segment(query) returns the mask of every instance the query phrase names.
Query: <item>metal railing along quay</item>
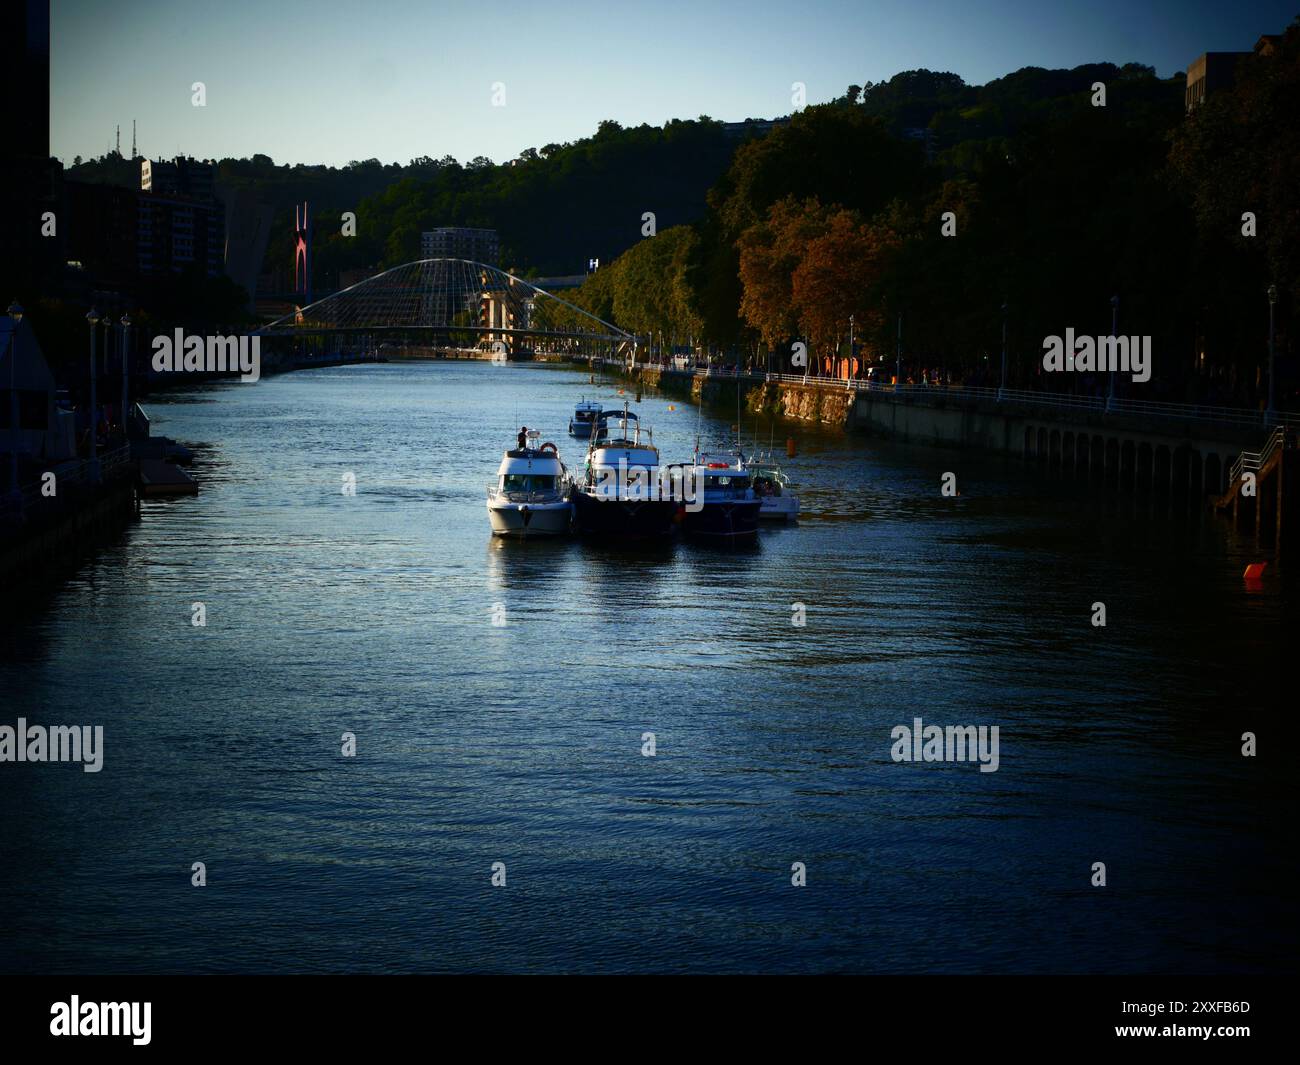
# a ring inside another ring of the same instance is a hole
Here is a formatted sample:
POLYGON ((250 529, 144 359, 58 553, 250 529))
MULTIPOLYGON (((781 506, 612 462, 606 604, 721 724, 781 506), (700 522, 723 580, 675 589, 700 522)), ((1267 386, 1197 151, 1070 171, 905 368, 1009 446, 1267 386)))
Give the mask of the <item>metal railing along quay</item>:
MULTIPOLYGON (((1093 413, 1123 414, 1225 424, 1243 427, 1300 426, 1300 414, 1208 405, 1136 400, 1123 398, 964 385, 897 384, 863 379, 844 379, 807 375, 753 372, 715 367, 682 369, 648 363, 639 365, 666 373, 710 379, 745 380, 761 383, 784 383, 842 391, 1028 405, 1093 413)), ((632 367, 624 360, 600 358, 592 362, 627 369, 632 367)))
MULTIPOLYGON (((45 496, 41 481, 22 486, 18 490, 0 493, 0 513, 6 521, 17 519, 49 504, 68 499, 67 490, 95 486, 91 459, 68 460, 50 467, 50 471, 55 477, 56 494, 52 497, 45 496)), ((130 461, 130 448, 127 443, 100 454, 96 460, 99 468, 99 484, 116 477, 130 461)))

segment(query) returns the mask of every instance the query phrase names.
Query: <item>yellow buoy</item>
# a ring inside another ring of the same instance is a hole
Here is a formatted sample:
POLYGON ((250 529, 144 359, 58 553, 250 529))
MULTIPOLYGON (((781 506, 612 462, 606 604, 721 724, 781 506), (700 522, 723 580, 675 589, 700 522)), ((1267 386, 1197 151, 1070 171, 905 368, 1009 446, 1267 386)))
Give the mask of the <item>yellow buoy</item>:
POLYGON ((674 405, 669 405, 667 409, 671 412, 676 410, 674 409, 676 409, 674 405))

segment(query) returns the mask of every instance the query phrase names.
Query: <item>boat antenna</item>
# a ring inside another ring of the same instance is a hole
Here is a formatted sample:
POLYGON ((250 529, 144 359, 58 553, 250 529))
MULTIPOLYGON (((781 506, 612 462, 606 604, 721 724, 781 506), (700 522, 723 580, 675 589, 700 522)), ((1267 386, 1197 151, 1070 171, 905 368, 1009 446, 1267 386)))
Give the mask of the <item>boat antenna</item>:
POLYGON ((740 396, 741 394, 741 382, 737 365, 736 390, 736 451, 738 455, 743 454, 741 447, 741 431, 742 425, 740 396))
POLYGON ((695 437, 695 464, 699 465, 700 438, 702 417, 702 411, 704 400, 704 391, 702 385, 699 402, 697 409, 697 423, 695 437))

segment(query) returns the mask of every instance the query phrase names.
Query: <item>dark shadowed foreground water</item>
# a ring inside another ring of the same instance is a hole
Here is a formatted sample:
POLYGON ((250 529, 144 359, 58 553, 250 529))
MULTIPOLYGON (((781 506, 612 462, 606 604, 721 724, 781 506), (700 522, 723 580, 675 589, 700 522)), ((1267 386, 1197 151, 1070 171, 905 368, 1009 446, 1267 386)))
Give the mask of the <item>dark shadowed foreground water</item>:
MULTIPOLYGON (((0 967, 7 971, 784 971, 981 972, 1288 971, 1295 966, 1294 776, 1281 734, 1295 706, 1270 694, 1279 646, 1296 647, 1295 608, 1272 582, 1250 595, 1240 579, 1251 552, 1210 519, 1161 516, 999 460, 798 429, 800 457, 785 463, 804 500, 802 526, 766 532, 754 551, 610 549, 577 542, 513 544, 490 539, 483 492, 519 420, 541 428, 574 466, 581 451, 563 432, 580 393, 619 400, 568 369, 478 364, 392 364, 318 371, 152 399, 154 430, 200 446, 197 499, 145 503, 143 520, 2 632, 0 723, 103 724, 105 768, 0 763, 0 967), (1000 767, 892 762, 890 730, 913 721, 999 726, 1000 767), (1260 757, 1241 757, 1241 733, 1259 733, 1260 757), (957 473, 960 498, 939 495, 943 472, 957 473), (1092 603, 1106 603, 1108 626, 1092 627, 1092 603), (208 886, 191 888, 191 864, 202 861, 208 886), (1091 887, 1093 862, 1105 862, 1107 886, 1091 887), (791 886, 793 862, 806 864, 807 887, 791 886), (340 755, 342 733, 356 734, 356 757, 340 755), (491 886, 493 862, 506 863, 506 886, 491 886), (206 604, 206 628, 191 625, 193 603, 206 604), (807 627, 792 626, 792 603, 805 604, 807 627), (644 732, 655 733, 657 756, 642 756, 644 732)), ((671 460, 687 458, 698 419, 691 405, 648 394, 638 408, 671 460)), ((702 421, 705 437, 728 438, 726 411, 702 421)))

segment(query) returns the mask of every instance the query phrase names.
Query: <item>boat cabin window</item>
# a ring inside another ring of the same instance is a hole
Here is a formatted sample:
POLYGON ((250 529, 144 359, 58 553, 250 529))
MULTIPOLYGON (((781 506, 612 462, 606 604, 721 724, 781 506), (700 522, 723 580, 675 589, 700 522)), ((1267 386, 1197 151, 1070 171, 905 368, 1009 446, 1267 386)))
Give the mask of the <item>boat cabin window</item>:
POLYGON ((506 474, 503 478, 502 488, 508 492, 536 492, 553 490, 555 486, 555 477, 551 475, 521 474, 506 474))
POLYGON ((710 474, 705 476, 703 486, 706 490, 723 492, 729 494, 743 494, 750 486, 750 478, 745 475, 739 475, 734 474, 716 475, 710 474))

